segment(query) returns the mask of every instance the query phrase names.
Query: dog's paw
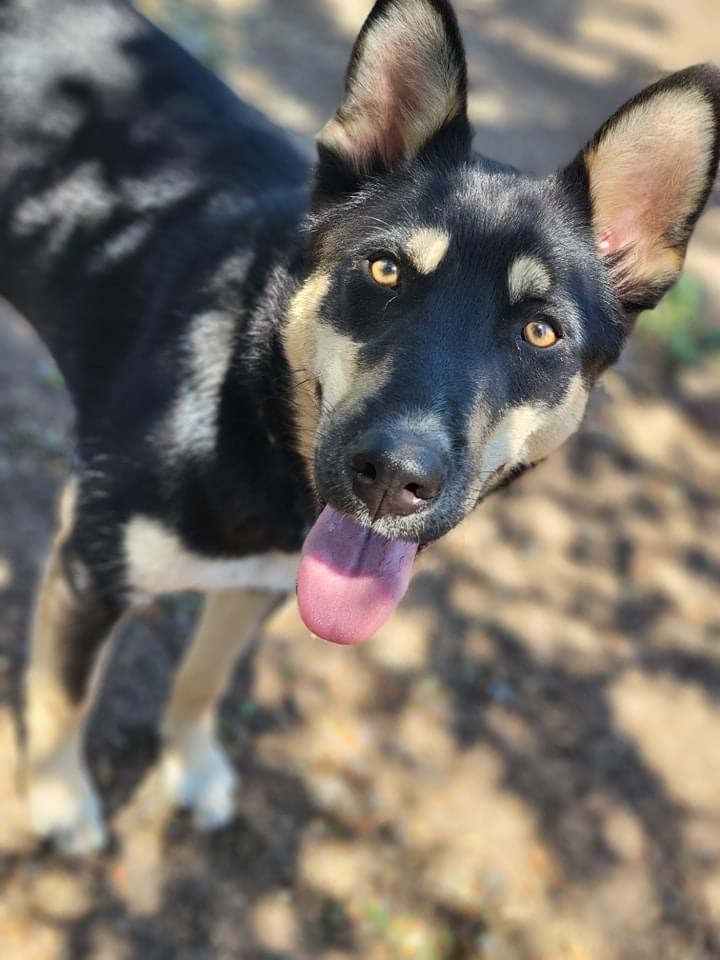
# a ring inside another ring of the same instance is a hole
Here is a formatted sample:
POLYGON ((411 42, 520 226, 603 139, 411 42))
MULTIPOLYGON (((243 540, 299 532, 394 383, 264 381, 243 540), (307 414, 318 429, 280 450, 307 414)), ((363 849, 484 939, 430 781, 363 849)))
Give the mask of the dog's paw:
POLYGON ((206 831, 216 830, 228 824, 235 817, 235 796, 239 778, 215 738, 204 730, 196 730, 168 741, 161 759, 161 778, 164 791, 174 805, 192 813, 193 823, 199 830, 206 831))
POLYGON ((29 776, 27 786, 27 797, 29 824, 32 835, 40 841, 51 841, 57 850, 64 855, 76 857, 88 855, 104 848, 107 838, 99 802, 96 794, 86 775, 81 772, 74 772, 71 776, 59 774, 55 771, 34 772, 29 776))

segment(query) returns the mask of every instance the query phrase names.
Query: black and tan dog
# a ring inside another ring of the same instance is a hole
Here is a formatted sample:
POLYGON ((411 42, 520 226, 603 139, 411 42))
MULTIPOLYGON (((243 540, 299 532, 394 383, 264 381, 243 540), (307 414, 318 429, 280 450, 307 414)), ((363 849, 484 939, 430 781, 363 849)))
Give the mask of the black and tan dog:
POLYGON ((639 310, 654 305, 680 274, 688 239, 717 173, 720 71, 703 65, 669 76, 622 107, 568 166, 548 178, 531 178, 472 153, 463 47, 447 0, 378 0, 354 46, 341 107, 319 136, 315 175, 285 137, 122 0, 0 0, 0 291, 40 333, 63 373, 76 409, 76 451, 36 612, 27 687, 27 790, 33 830, 75 853, 99 846, 104 836, 99 806, 82 761, 82 727, 98 652, 121 613, 148 595, 190 589, 207 593, 206 610, 174 686, 164 723, 163 783, 174 802, 191 808, 199 827, 218 827, 232 815, 234 776, 213 733, 213 711, 235 657, 278 593, 297 586, 301 615, 314 633, 343 644, 363 640, 388 618, 407 586, 416 551, 449 531, 497 486, 549 454, 578 427, 594 380, 616 358, 639 310))

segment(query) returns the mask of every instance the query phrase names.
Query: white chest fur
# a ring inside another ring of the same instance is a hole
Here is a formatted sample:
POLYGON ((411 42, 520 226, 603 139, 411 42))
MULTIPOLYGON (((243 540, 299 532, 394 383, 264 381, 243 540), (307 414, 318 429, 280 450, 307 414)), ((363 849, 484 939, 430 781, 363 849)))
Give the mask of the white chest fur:
POLYGON ((230 589, 261 589, 279 592, 294 591, 299 555, 275 551, 237 559, 216 559, 205 557, 187 550, 175 534, 156 521, 146 517, 137 516, 130 521, 125 531, 125 550, 128 580, 132 591, 141 596, 192 590, 203 591, 230 589))

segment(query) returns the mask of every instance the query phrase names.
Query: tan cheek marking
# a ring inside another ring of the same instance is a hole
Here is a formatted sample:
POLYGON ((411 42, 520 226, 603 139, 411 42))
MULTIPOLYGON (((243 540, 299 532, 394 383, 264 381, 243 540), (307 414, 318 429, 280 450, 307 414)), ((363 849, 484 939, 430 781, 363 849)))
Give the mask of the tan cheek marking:
POLYGON ((542 414, 541 408, 536 405, 524 405, 510 410, 494 428, 484 442, 481 457, 481 474, 485 483, 501 466, 513 467, 522 461, 527 438, 538 428, 542 414))
POLYGON ((316 335, 317 351, 314 371, 323 391, 323 402, 329 407, 334 407, 343 399, 358 379, 358 345, 326 324, 319 322, 316 335))
POLYGON ((515 304, 527 298, 544 296, 549 292, 552 281, 551 276, 547 268, 538 258, 528 255, 518 256, 512 263, 508 273, 508 286, 510 303, 515 304))
POLYGON ((527 462, 533 463, 542 460, 559 447, 576 431, 582 420, 589 396, 589 392, 580 374, 576 374, 571 383, 563 403, 558 407, 543 409, 538 428, 526 439, 523 455, 527 462))
POLYGON ((576 374, 570 384, 564 400, 560 405, 551 407, 541 404, 527 404, 510 410, 488 435, 487 430, 487 418, 480 403, 471 420, 469 434, 474 460, 484 486, 492 475, 503 465, 509 468, 524 463, 535 463, 545 458, 562 444, 578 427, 582 419, 589 394, 580 374, 576 374))
POLYGON ((366 398, 377 394, 390 377, 391 365, 389 360, 383 361, 371 367, 360 364, 358 344, 326 324, 320 322, 317 326, 317 349, 314 373, 323 390, 323 408, 332 411, 342 404, 347 408, 357 398, 366 398))
POLYGON ((314 446, 320 415, 315 389, 316 381, 322 385, 324 406, 332 408, 344 401, 355 388, 361 387, 363 396, 368 396, 378 391, 388 379, 391 367, 389 361, 380 363, 371 368, 360 367, 358 358, 359 346, 318 319, 319 308, 330 286, 331 278, 327 273, 319 272, 310 277, 294 297, 290 305, 283 340, 292 378, 292 395, 299 451, 305 462, 310 479, 313 474, 314 446))
POLYGON ((415 267, 420 273, 429 274, 436 270, 446 254, 449 247, 450 237, 446 231, 435 228, 423 227, 413 232, 404 247, 415 267))
POLYGON ((319 271, 309 277, 292 299, 289 307, 286 325, 283 334, 283 341, 292 379, 291 389, 298 440, 298 448, 311 474, 314 449, 314 440, 319 418, 319 411, 315 391, 314 373, 318 354, 318 314, 319 308, 330 287, 331 278, 329 273, 319 271))
POLYGON ((59 522, 58 527, 57 538, 58 542, 64 541, 71 529, 74 522, 78 488, 77 481, 75 478, 71 478, 65 485, 60 496, 58 512, 58 518, 59 522))

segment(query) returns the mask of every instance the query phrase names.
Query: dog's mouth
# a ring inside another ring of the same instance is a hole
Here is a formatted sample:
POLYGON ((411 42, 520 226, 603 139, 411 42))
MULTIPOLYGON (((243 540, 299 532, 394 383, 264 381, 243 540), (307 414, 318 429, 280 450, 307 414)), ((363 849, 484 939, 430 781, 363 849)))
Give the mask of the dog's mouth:
POLYGON ((374 531, 355 522, 349 517, 328 505, 323 510, 305 540, 297 580, 297 596, 300 613, 305 625, 319 637, 340 644, 356 644, 369 638, 389 619, 407 590, 418 549, 418 544, 400 540, 391 540, 374 531))
MULTIPOLYGON (((416 557, 444 532, 439 531, 429 540, 420 543, 399 539, 391 539, 373 529, 358 523, 319 497, 320 514, 304 541, 297 579, 297 597, 300 614, 305 625, 320 638, 339 644, 352 645, 368 640, 392 615, 407 591, 416 557)), ((527 469, 524 465, 509 472, 504 464, 490 478, 489 488, 477 502, 504 486, 527 469)))

